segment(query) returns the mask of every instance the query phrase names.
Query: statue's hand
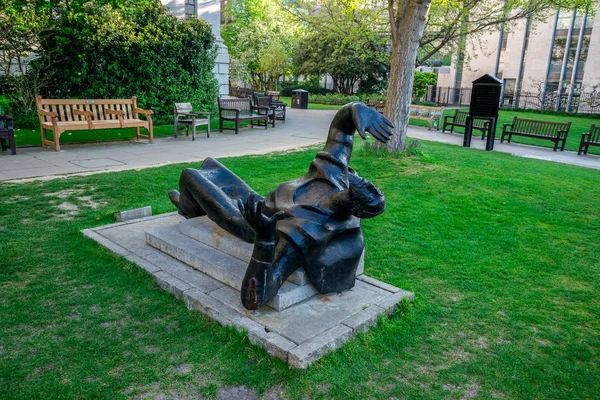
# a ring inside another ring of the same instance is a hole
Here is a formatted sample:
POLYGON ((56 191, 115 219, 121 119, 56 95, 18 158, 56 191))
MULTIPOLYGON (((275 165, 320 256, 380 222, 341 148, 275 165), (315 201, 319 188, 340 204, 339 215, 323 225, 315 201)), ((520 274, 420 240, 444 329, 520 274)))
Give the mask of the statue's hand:
POLYGON ((352 105, 352 113, 353 121, 361 137, 366 140, 366 132, 369 132, 374 138, 383 143, 385 143, 390 140, 393 133, 394 124, 380 113, 360 102, 357 102, 352 105))
POLYGON ((280 211, 274 214, 270 217, 266 216, 262 211, 264 204, 263 200, 256 201, 255 197, 253 195, 246 197, 243 201, 239 198, 238 203, 238 208, 245 219, 255 232, 255 241, 268 242, 274 241, 276 222, 284 217, 284 211, 280 211))

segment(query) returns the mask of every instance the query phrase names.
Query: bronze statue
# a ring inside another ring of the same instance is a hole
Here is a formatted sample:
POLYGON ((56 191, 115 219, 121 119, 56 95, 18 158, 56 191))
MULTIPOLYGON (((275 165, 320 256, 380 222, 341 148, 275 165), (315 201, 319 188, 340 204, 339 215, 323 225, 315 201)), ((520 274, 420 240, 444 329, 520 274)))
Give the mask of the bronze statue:
POLYGON ((376 111, 359 102, 354 102, 346 105, 337 112, 331 124, 325 147, 312 161, 306 174, 296 180, 281 184, 264 198, 251 189, 246 183, 213 158, 207 158, 199 169, 185 169, 180 176, 180 192, 173 190, 168 195, 182 216, 189 218, 206 215, 221 227, 241 239, 254 244, 254 250, 244 278, 241 294, 242 305, 251 310, 258 309, 274 297, 281 286, 297 268, 304 268, 310 281, 319 292, 324 294, 353 288, 355 281, 355 273, 364 245, 360 219, 377 216, 385 210, 385 197, 377 187, 359 176, 348 165, 353 148, 355 129, 364 140, 367 131, 382 143, 391 139, 393 124, 376 111))

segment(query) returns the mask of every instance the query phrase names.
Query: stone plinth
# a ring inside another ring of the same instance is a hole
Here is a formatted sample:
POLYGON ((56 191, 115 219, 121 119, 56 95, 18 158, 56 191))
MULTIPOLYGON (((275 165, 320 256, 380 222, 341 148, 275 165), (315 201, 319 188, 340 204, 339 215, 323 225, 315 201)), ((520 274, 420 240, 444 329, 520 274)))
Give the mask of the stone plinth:
MULTIPOLYGON (((175 212, 134 221, 115 224, 82 231, 85 235, 140 266, 153 276, 158 285, 183 301, 189 309, 196 310, 224 325, 233 326, 246 331, 251 342, 265 348, 271 355, 287 361, 291 367, 304 368, 352 338, 357 333, 363 332, 377 323, 378 315, 391 315, 397 303, 404 299, 413 300, 413 294, 363 275, 358 276, 355 287, 345 292, 326 295, 315 294, 291 305, 284 306, 287 290, 282 290, 277 304, 273 303, 254 312, 244 309, 240 302, 239 283, 246 264, 246 252, 235 250, 240 258, 221 252, 222 259, 215 259, 216 255, 205 256, 204 251, 215 252, 216 248, 206 243, 209 239, 198 241, 190 231, 195 229, 192 221, 186 221, 175 212), (212 270, 221 273, 218 280, 198 268, 199 259, 212 258, 212 270), (152 246, 146 243, 147 237, 152 246)), ((313 289, 299 273, 283 286, 299 290, 313 289)), ((230 244, 225 243, 232 238, 223 236, 224 240, 217 240, 222 249, 230 244)))

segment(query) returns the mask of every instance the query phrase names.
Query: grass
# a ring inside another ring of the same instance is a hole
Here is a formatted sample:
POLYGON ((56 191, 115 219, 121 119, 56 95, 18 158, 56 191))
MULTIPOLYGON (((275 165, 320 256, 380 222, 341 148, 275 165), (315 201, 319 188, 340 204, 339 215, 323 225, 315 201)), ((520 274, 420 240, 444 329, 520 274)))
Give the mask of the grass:
MULTIPOLYGON (((511 123, 515 117, 553 122, 561 122, 570 121, 572 122, 567 139, 565 150, 578 151, 582 133, 587 132, 592 124, 599 124, 600 120, 596 118, 577 116, 551 115, 520 111, 504 110, 500 110, 496 131, 496 137, 499 141, 502 131, 502 127, 504 123, 511 123)), ((527 137, 513 136, 512 142, 545 147, 554 147, 554 142, 547 140, 527 137)), ((588 153, 593 154, 600 154, 600 148, 591 145, 588 153)), ((445 110, 444 115, 454 115, 454 110, 445 110)), ((460 133, 464 133, 464 128, 456 128, 453 132, 460 133)), ((480 131, 474 130, 473 136, 481 136, 480 131)), ((463 110, 468 112, 468 109, 463 110)))
MULTIPOLYGON (((571 121, 572 123, 565 149, 573 151, 578 150, 582 132, 588 132, 591 124, 600 124, 598 118, 581 117, 575 116, 552 115, 524 112, 509 111, 500 111, 496 134, 498 141, 501 135, 502 124, 512 122, 514 116, 525 118, 556 122, 571 121)), ((132 140, 136 137, 133 127, 128 129, 114 129, 83 131, 67 131, 62 134, 60 140, 61 144, 124 140, 132 140)), ((39 128, 33 129, 22 129, 16 128, 15 133, 16 146, 40 146, 41 141, 39 128)), ((555 143, 545 140, 525 137, 513 136, 512 142, 547 147, 553 147, 555 143)), ((160 137, 173 135, 173 125, 154 126, 154 137, 160 137)), ((336 110, 342 107, 337 105, 326 105, 309 103, 309 110, 336 110)), ((428 121, 410 119, 409 123, 415 126, 428 127, 428 121)), ((218 114, 211 119, 211 131, 218 132, 218 114)), ((600 154, 600 147, 590 146, 589 154, 600 154)), ((205 126, 197 127, 197 135, 205 135, 205 126)), ((280 97, 285 102, 290 106, 292 97, 280 97)), ((444 116, 453 115, 455 110, 444 110, 444 116)), ((456 128, 453 132, 464 133, 463 128, 456 128)), ((481 136, 479 131, 473 130, 473 136, 481 136)), ((249 125, 249 122, 242 122, 241 126, 249 125)), ((180 129, 180 134, 185 134, 184 129, 180 129)), ((234 125, 230 123, 225 124, 229 127, 234 125)), ((141 134, 147 134, 143 128, 141 134)))
MULTIPOLYGON (((81 236, 80 229, 112 223, 112 212, 151 204, 155 214, 174 210, 165 193, 176 186, 183 165, 0 186, 0 316, 0 398, 107 398, 215 396, 227 388, 242 386, 259 393, 295 399, 482 398, 596 398, 600 391, 599 340, 600 312, 600 250, 599 171, 424 141, 423 157, 379 156, 357 148, 351 166, 386 192, 388 208, 380 217, 363 221, 366 244, 366 274, 416 293, 414 305, 401 307, 395 315, 304 371, 293 370, 249 343, 245 336, 186 309, 185 305, 160 289, 135 265, 81 236)), ((278 183, 303 175, 317 149, 295 153, 235 158, 220 160, 264 195, 278 183)))

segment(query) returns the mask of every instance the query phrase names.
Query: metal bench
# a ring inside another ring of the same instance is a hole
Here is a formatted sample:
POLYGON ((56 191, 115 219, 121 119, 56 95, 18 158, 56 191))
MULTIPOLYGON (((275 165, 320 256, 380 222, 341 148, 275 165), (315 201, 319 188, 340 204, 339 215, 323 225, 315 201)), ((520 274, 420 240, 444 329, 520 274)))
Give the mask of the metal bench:
POLYGON ((60 151, 60 135, 66 131, 123 128, 135 128, 136 139, 146 138, 153 144, 153 127, 151 115, 153 111, 138 108, 135 96, 130 99, 44 99, 39 95, 36 100, 41 130, 42 147, 53 146, 56 152, 60 151), (53 141, 47 139, 47 131, 53 131, 53 141), (147 129, 148 135, 140 134, 140 127, 147 129), (139 119, 139 114, 147 115, 145 120, 139 119))
POLYGON ((239 132, 239 124, 243 121, 250 121, 252 127, 255 126, 263 126, 267 129, 269 114, 268 116, 269 107, 257 106, 253 105, 250 98, 230 98, 224 99, 218 96, 219 120, 219 128, 221 133, 224 129, 229 130, 234 130, 237 135, 239 132), (224 128, 224 122, 226 121, 235 123, 235 128, 224 128))
POLYGON ((186 136, 189 135, 190 126, 192 129, 192 140, 195 141, 196 126, 207 125, 207 138, 210 138, 210 112, 193 112, 191 103, 175 103, 174 108, 174 127, 175 139, 178 135, 179 125, 183 125, 186 126, 186 136), (198 117, 201 115, 205 117, 198 117))
POLYGON ((501 144, 507 134, 509 144, 513 135, 537 138, 554 141, 554 151, 557 151, 560 142, 562 141, 561 150, 563 152, 571 124, 571 122, 561 123, 563 122, 552 122, 536 120, 523 119, 518 117, 514 117, 513 122, 509 124, 503 124, 501 144))
MULTIPOLYGON (((454 127, 459 127, 466 128, 466 121, 468 114, 467 112, 456 110, 455 115, 453 116, 445 116, 443 125, 442 130, 444 134, 446 129, 449 125, 450 129, 450 133, 453 133, 454 127)), ((482 133, 481 140, 485 139, 487 133, 489 133, 489 121, 477 119, 473 119, 473 123, 472 128, 478 130, 482 133)))
POLYGON ((593 146, 600 146, 600 126, 597 126, 593 123, 590 128, 589 132, 583 133, 581 138, 580 147, 579 145, 578 155, 581 155, 581 153, 587 154, 590 145, 593 146))

